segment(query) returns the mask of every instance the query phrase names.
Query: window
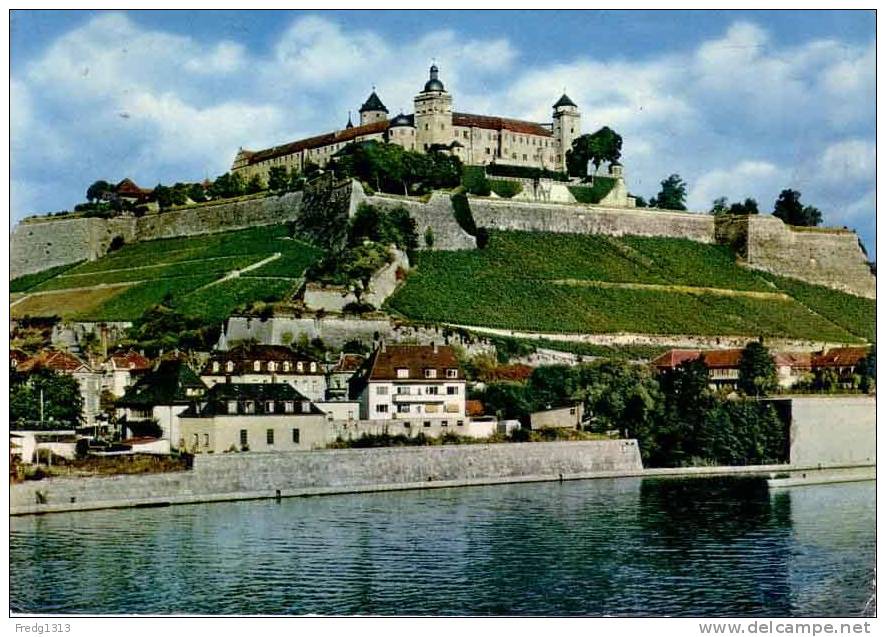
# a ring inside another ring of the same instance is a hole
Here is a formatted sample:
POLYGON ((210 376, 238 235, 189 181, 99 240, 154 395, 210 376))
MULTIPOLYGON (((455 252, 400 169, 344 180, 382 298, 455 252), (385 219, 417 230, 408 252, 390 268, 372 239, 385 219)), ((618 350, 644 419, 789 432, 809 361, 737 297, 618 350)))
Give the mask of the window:
POLYGON ((448 421, 446 420, 441 421, 441 427, 447 427, 448 425, 448 421))
POLYGON ((408 404, 398 404, 397 407, 397 412, 400 413, 409 413, 410 411, 410 407, 412 407, 408 404))
POLYGON ((398 368, 396 374, 397 372, 397 378, 409 378, 409 372, 408 368, 398 368))
POLYGON ((289 372, 291 369, 291 365, 289 361, 285 361, 283 364, 283 371, 285 372, 289 372))
POLYGON ((272 429, 267 429, 266 434, 266 441, 268 445, 273 445, 274 443, 274 430, 272 429))
POLYGON ((256 373, 257 372, 261 371, 261 361, 254 361, 253 365, 253 369, 256 373))
POLYGON ((377 404, 376 407, 376 412, 379 413, 387 413, 388 411, 388 405, 386 404, 377 404))
POLYGON ((455 379, 453 378, 458 378, 458 371, 459 370, 450 368, 446 370, 446 378, 455 379))
POLYGON ((429 421, 424 421, 423 426, 425 427, 429 427, 431 426, 431 422, 429 421))
POLYGON ((424 370, 424 377, 430 379, 436 378, 436 369, 430 369, 430 368, 424 370))
POLYGON ((193 442, 192 447, 196 448, 198 446, 199 442, 199 436, 197 433, 193 433, 193 442))
POLYGON ((463 426, 464 422, 463 420, 458 420, 457 422, 457 426, 463 426))
POLYGON ((436 386, 429 386, 425 388, 425 393, 429 395, 437 395, 438 393, 439 388, 436 386))
POLYGON ((234 364, 232 361, 228 361, 226 364, 226 371, 228 372, 232 372, 234 369, 234 364))
POLYGON ((284 404, 284 412, 287 413, 294 413, 294 402, 292 401, 285 401, 284 404))
POLYGON ((388 395, 389 390, 389 386, 377 386, 376 389, 376 395, 388 395))
POLYGON ((311 362, 310 365, 310 370, 312 373, 316 373, 317 369, 317 365, 316 362, 311 362))
POLYGON ((458 393, 458 386, 448 386, 447 389, 447 395, 457 395, 458 393))
POLYGON ((228 401, 227 406, 227 413, 230 414, 236 414, 238 410, 237 409, 237 401, 228 401))
POLYGON ((270 372, 275 372, 276 370, 276 362, 272 361, 269 361, 267 365, 267 370, 270 372))
POLYGON ((302 409, 302 413, 310 413, 311 409, 311 405, 310 401, 302 401, 301 405, 302 409))
POLYGON ((304 367, 303 362, 299 361, 296 365, 296 371, 300 373, 304 371, 304 367))
POLYGON ((490 150, 491 149, 487 147, 485 150, 485 151, 487 155, 491 154, 490 150))
POLYGON ((220 371, 220 365, 218 361, 216 361, 212 363, 212 370, 213 372, 217 372, 220 371))
POLYGON ((292 431, 292 442, 295 444, 300 444, 300 432, 298 428, 293 428, 292 431))
POLYGON ((397 386, 396 391, 397 395, 410 395, 411 393, 411 387, 407 386, 397 386))
POLYGON ((571 407, 569 411, 570 415, 574 415, 576 414, 576 410, 575 407, 571 407))
POLYGON ((204 446, 207 447, 209 446, 209 435, 208 433, 204 433, 204 446))
POLYGON ((267 401, 265 407, 265 412, 271 414, 275 413, 275 405, 274 401, 267 401))
POLYGON ((241 428, 240 433, 240 443, 241 447, 245 447, 248 446, 248 434, 247 430, 241 428))
POLYGON ((250 400, 244 402, 244 414, 255 414, 255 402, 250 400))

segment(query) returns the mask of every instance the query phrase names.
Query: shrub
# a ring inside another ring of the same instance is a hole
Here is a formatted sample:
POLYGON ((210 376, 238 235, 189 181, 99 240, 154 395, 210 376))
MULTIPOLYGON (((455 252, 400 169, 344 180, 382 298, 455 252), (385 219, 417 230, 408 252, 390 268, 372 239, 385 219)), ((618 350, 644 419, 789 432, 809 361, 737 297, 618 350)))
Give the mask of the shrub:
POLYGON ((483 166, 466 166, 463 168, 462 183, 466 191, 471 194, 481 196, 488 196, 491 191, 490 184, 486 177, 483 166))
POLYGON ((569 177, 563 172, 553 171, 546 169, 532 167, 497 164, 492 163, 486 166, 485 172, 489 175, 533 179, 545 178, 560 181, 569 181, 569 177))
POLYGON ((489 180, 491 190, 497 195, 504 198, 511 198, 522 192, 523 188, 522 183, 513 181, 501 180, 489 180))
POLYGON ((589 186, 568 186, 569 191, 575 198, 577 202, 585 204, 597 204, 611 191, 615 184, 615 179, 607 177, 598 177, 594 178, 593 184, 589 186))

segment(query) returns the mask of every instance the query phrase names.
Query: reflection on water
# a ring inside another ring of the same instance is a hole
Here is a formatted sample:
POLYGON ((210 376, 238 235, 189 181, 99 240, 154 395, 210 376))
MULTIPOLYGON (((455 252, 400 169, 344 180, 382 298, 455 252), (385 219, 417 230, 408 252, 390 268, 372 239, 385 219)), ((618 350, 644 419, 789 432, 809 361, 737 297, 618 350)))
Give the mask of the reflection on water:
POLYGON ((11 606, 18 612, 244 614, 681 615, 859 615, 869 597, 874 565, 874 483, 811 486, 769 493, 764 481, 753 479, 656 480, 616 479, 356 495, 64 514, 11 519, 11 606))

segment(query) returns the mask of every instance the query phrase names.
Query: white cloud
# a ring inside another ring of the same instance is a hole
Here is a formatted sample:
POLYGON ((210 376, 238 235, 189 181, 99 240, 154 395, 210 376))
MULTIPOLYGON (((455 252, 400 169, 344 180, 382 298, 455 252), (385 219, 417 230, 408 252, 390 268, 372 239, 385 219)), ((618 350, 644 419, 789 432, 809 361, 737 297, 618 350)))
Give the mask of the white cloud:
POLYGON ((861 181, 870 181, 875 177, 876 163, 876 147, 873 141, 861 139, 849 139, 828 146, 822 154, 818 168, 821 179, 827 183, 837 185, 846 185, 861 181))
MULTIPOLYGON (((709 210, 712 200, 723 195, 731 201, 740 201, 747 197, 763 192, 770 194, 784 181, 784 172, 773 164, 765 161, 754 161, 746 160, 728 168, 715 169, 701 175, 689 189, 688 202, 691 210, 709 210)), ((765 201, 758 201, 764 211, 769 203, 765 201)))

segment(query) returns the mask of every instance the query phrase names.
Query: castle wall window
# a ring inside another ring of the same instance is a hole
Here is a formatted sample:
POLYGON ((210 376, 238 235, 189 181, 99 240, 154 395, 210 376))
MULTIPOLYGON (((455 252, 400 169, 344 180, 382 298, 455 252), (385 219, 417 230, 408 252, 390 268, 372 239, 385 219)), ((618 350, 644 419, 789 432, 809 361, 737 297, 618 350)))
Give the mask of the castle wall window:
POLYGON ((266 441, 268 446, 274 445, 274 430, 272 429, 267 429, 266 434, 266 441))
POLYGON ((247 447, 248 445, 248 431, 244 429, 240 429, 240 443, 241 447, 247 447))
POLYGON ((300 440, 300 432, 298 428, 293 428, 292 431, 292 442, 295 444, 299 444, 300 440))

